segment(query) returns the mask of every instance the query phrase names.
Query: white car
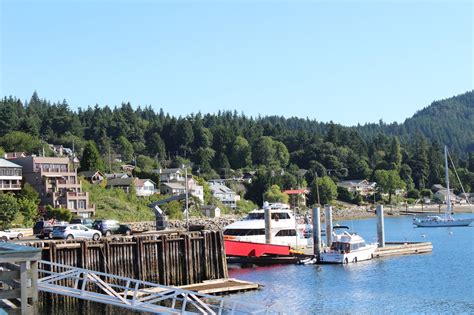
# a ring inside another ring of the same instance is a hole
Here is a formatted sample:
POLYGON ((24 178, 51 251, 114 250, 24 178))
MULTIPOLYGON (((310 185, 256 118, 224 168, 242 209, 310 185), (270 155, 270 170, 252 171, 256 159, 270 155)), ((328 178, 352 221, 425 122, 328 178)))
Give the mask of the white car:
POLYGON ((23 234, 23 233, 19 231, 9 230, 4 231, 8 234, 10 239, 18 239, 18 240, 22 239, 24 235, 23 234))
POLYGON ((97 230, 89 228, 83 225, 79 224, 72 224, 65 226, 53 226, 53 238, 60 238, 69 240, 74 239, 86 239, 99 240, 101 236, 101 232, 97 230))
POLYGON ((6 232, 0 231, 0 242, 7 242, 9 240, 9 236, 6 232))

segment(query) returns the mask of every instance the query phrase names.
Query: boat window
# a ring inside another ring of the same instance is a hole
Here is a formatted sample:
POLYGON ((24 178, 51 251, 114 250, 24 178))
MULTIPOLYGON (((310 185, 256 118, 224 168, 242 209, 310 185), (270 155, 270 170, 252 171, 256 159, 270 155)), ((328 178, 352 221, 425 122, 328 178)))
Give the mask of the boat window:
POLYGON ((359 243, 353 243, 355 244, 351 244, 351 250, 358 250, 360 245, 359 243))
POLYGON ((264 213, 249 213, 245 219, 246 220, 260 220, 264 219, 264 213))
POLYGON ((235 236, 244 236, 261 235, 265 235, 265 230, 263 229, 227 229, 224 231, 224 235, 235 236))
POLYGON ((273 220, 286 219, 290 219, 289 214, 287 213, 272 213, 272 215, 271 215, 273 220))
POLYGON ((293 229, 290 229, 286 230, 281 230, 275 235, 276 237, 283 236, 296 236, 296 231, 293 229))
POLYGON ((348 243, 337 242, 333 242, 331 246, 332 251, 333 250, 349 252, 350 248, 350 244, 348 243))

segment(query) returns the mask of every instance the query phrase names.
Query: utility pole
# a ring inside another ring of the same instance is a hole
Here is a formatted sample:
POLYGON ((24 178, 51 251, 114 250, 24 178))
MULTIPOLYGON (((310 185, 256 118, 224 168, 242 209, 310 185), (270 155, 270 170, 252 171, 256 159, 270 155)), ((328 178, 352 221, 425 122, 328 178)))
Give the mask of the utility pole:
POLYGON ((182 166, 185 168, 185 200, 186 218, 186 228, 188 232, 189 230, 189 217, 188 200, 188 185, 187 170, 187 166, 183 166, 185 165, 182 166))

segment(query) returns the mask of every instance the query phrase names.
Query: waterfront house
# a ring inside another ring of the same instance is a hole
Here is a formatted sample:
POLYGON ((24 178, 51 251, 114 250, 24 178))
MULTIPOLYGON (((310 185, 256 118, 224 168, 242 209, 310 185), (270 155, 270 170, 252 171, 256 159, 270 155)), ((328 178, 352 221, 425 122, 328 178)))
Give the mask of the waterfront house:
POLYGON ((294 189, 290 190, 286 190, 282 192, 286 194, 289 196, 289 203, 291 208, 302 208, 306 207, 306 195, 310 192, 306 189, 294 189))
POLYGON ((201 207, 201 211, 204 216, 211 218, 217 218, 221 217, 221 209, 218 207, 214 205, 207 205, 201 207))
POLYGON ((366 196, 371 195, 375 192, 376 186, 376 182, 370 182, 364 179, 358 180, 349 180, 341 181, 337 183, 337 186, 345 188, 350 192, 356 192, 363 196, 366 196))
MULTIPOLYGON (((434 193, 434 198, 442 203, 446 203, 447 198, 448 194, 448 190, 446 189, 442 189, 437 191, 434 193)), ((451 201, 452 203, 457 202, 459 201, 457 196, 451 191, 449 193, 451 201)))
POLYGON ((225 205, 233 209, 237 207, 236 202, 236 196, 235 192, 228 187, 226 186, 222 183, 218 181, 211 181, 210 183, 209 181, 209 186, 212 192, 213 196, 219 200, 225 205))
POLYGON ((186 188, 183 182, 172 182, 168 183, 163 181, 160 185, 160 193, 163 194, 170 195, 174 195, 185 194, 186 188))
POLYGON ((89 202, 89 192, 82 192, 82 186, 78 179, 76 170, 68 157, 44 157, 28 156, 11 159, 11 161, 22 166, 23 177, 24 181, 28 183, 38 192, 41 199, 41 206, 50 205, 57 208, 68 208, 74 215, 86 218, 95 215, 95 206, 89 202))
POLYGON ((12 191, 16 191, 21 190, 22 170, 22 166, 16 164, 10 161, 4 159, 0 159, 0 191, 3 192, 12 191))
POLYGON ((166 182, 180 182, 185 180, 185 173, 183 169, 181 168, 170 168, 166 169, 161 169, 155 170, 152 172, 159 174, 161 183, 166 182))
POLYGON ((107 181, 107 188, 118 188, 123 189, 126 193, 130 193, 134 187, 136 196, 144 197, 145 196, 149 196, 156 193, 155 184, 152 180, 148 179, 140 179, 136 177, 127 177, 123 178, 113 178, 107 181))

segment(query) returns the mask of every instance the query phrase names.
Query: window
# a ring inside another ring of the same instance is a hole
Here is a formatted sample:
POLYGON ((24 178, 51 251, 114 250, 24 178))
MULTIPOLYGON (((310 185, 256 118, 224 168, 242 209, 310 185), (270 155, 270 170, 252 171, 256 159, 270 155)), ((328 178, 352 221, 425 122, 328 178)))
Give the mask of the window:
POLYGON ((296 230, 292 229, 287 229, 289 230, 281 230, 275 235, 276 237, 291 236, 296 236, 296 230))
POLYGON ((237 236, 250 236, 261 235, 265 235, 265 229, 228 229, 224 231, 224 235, 237 236))

